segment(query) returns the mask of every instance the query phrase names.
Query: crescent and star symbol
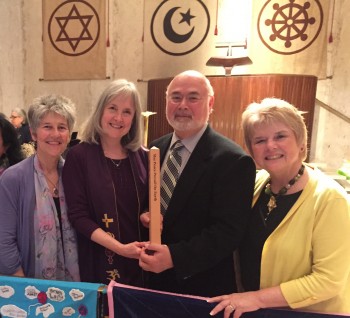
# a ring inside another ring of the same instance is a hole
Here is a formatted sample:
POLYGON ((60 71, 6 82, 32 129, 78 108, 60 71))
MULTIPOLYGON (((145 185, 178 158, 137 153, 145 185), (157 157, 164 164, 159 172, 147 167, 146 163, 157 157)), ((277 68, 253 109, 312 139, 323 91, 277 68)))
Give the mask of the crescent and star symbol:
MULTIPOLYGON (((163 25, 164 30, 164 34, 167 38, 169 40, 174 43, 183 43, 187 41, 192 35, 194 31, 194 26, 188 33, 184 34, 178 34, 178 33, 174 31, 171 21, 174 14, 180 7, 174 7, 168 11, 164 18, 163 25)), ((191 25, 191 19, 195 18, 195 16, 191 15, 190 10, 190 9, 185 13, 180 13, 182 17, 181 21, 179 21, 179 24, 186 22, 190 27, 191 25)))
POLYGON ((150 25, 151 36, 155 45, 166 54, 176 56, 180 56, 188 54, 200 47, 207 37, 210 27, 210 15, 208 9, 202 0, 191 1, 185 0, 163 0, 156 8, 153 13, 150 25))

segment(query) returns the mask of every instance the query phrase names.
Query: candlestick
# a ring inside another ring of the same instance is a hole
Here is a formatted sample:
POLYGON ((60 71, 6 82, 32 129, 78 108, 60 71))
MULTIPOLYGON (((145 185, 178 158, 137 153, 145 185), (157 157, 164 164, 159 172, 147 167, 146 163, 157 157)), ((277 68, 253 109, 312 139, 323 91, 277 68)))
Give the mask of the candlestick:
POLYGON ((150 223, 149 234, 151 243, 161 244, 161 219, 160 196, 160 153, 158 148, 152 147, 149 152, 149 201, 150 223))
POLYGON ((156 112, 146 111, 144 112, 141 113, 141 114, 144 118, 144 141, 143 143, 146 148, 148 145, 148 130, 149 116, 156 114, 156 112))

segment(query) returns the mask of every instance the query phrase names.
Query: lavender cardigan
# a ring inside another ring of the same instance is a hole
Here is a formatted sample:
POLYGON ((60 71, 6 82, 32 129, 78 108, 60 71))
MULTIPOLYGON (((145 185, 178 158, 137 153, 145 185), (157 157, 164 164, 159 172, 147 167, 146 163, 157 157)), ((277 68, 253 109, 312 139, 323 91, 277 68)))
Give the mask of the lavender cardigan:
MULTIPOLYGON (((34 261, 34 241, 33 237, 35 200, 34 169, 34 155, 7 169, 6 169, 0 178, 0 270, 0 274, 7 275, 11 275, 21 267, 26 277, 34 277, 35 272, 34 261)), ((59 166, 59 173, 61 174, 63 163, 61 159, 59 166)))

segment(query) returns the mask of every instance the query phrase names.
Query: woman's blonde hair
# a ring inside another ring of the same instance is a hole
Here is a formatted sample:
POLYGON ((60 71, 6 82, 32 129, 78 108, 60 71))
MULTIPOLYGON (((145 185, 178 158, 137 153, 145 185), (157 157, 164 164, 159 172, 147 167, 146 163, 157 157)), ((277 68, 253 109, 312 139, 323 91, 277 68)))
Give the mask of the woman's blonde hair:
POLYGON ((307 130, 302 113, 297 108, 286 101, 276 98, 265 98, 259 103, 253 103, 247 106, 246 110, 242 113, 242 126, 246 145, 250 153, 252 154, 252 139, 254 131, 257 126, 276 123, 276 122, 284 124, 292 130, 296 138, 298 146, 302 146, 301 151, 301 159, 305 160, 307 156, 307 130))

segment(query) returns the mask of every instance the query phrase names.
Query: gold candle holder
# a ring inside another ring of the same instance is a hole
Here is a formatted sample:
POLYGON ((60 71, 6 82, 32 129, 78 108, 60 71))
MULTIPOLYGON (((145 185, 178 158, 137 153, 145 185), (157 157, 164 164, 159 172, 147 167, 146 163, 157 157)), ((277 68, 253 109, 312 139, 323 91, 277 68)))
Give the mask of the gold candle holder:
POLYGON ((146 111, 144 112, 141 113, 141 114, 144 118, 144 130, 143 143, 146 148, 148 145, 148 132, 149 116, 156 114, 156 112, 146 111))

